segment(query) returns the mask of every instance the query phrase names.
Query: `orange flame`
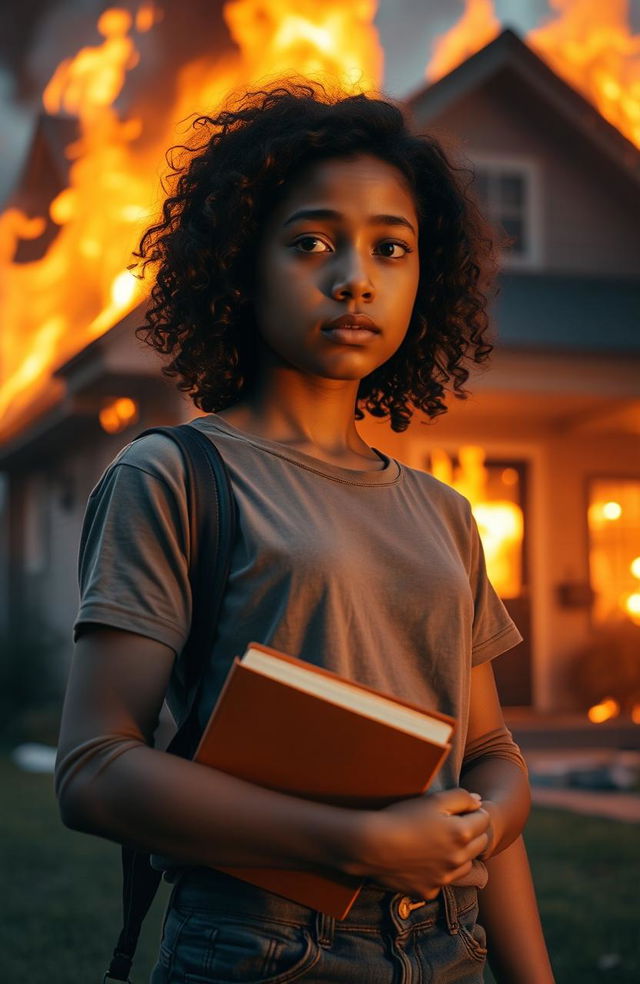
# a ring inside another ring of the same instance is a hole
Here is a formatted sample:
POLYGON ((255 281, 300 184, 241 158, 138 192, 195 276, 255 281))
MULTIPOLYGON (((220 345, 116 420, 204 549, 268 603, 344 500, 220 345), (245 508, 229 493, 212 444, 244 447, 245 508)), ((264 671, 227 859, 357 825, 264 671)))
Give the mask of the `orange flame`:
POLYGON ((610 0, 606 3, 599 3, 595 0, 550 0, 550 6, 558 12, 558 18, 529 33, 527 40, 550 67, 593 103, 604 117, 621 131, 631 141, 640 147, 640 35, 631 34, 628 13, 628 0, 610 0))
POLYGON ((616 717, 620 714, 620 703, 613 698, 607 697, 597 704, 590 707, 587 713, 590 721, 594 723, 602 723, 616 717))
POLYGON ((465 0, 465 9, 458 22, 436 42, 431 59, 426 69, 426 78, 431 82, 435 81, 452 70, 476 52, 491 42, 500 33, 500 24, 493 6, 493 0, 465 0))
POLYGON ((125 80, 126 72, 138 63, 139 55, 128 33, 132 26, 132 18, 128 11, 114 8, 104 12, 98 20, 98 30, 107 40, 100 46, 83 48, 74 58, 63 61, 58 67, 43 94, 43 102, 46 110, 52 115, 63 111, 86 119, 101 108, 110 106, 119 95, 125 80))
POLYGON ((135 401, 127 397, 122 397, 114 400, 107 405, 103 407, 99 414, 100 423, 103 429, 108 433, 112 434, 120 432, 138 419, 138 406, 135 401))
POLYGON ((79 139, 66 150, 71 162, 69 184, 50 204, 49 215, 60 231, 42 259, 25 263, 12 262, 20 240, 39 238, 47 227, 44 216, 29 217, 14 207, 0 217, 0 288, 3 322, 7 327, 0 341, 0 437, 6 437, 23 426, 26 418, 41 408, 40 395, 50 402, 60 395, 61 383, 52 376, 55 368, 113 325, 144 299, 144 289, 126 270, 142 230, 157 213, 158 204, 150 198, 150 188, 159 196, 158 177, 165 148, 182 140, 176 124, 195 112, 214 112, 227 94, 272 76, 305 74, 355 92, 378 88, 382 74, 382 53, 373 23, 377 0, 362 0, 346 5, 337 0, 318 4, 313 0, 231 0, 223 12, 240 52, 224 59, 213 57, 192 62, 180 73, 178 93, 174 106, 162 111, 163 129, 156 114, 150 121, 132 118, 122 121, 113 105, 125 85, 127 74, 140 58, 131 33, 149 31, 161 19, 161 10, 145 0, 134 15, 118 7, 104 11, 97 24, 104 41, 99 45, 85 48, 59 66, 43 94, 47 112, 70 114, 78 118, 79 139), (145 131, 145 154, 136 140, 145 131))

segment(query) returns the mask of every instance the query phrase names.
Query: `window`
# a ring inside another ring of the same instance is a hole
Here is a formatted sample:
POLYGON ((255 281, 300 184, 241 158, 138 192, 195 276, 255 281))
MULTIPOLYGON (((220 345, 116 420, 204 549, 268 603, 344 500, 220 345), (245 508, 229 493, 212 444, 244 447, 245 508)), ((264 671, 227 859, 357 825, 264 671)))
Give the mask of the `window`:
POLYGON ((46 477, 42 474, 34 473, 27 479, 24 490, 23 558, 23 568, 25 573, 33 575, 41 573, 47 568, 47 488, 46 477))
POLYGON ((593 612, 594 623, 599 626, 627 621, 640 625, 640 480, 597 479, 590 482, 588 517, 590 547, 589 554, 591 585, 594 593, 593 612))
POLYGON ((492 158, 479 154, 473 155, 475 177, 473 187, 480 204, 491 223, 503 230, 514 242, 503 251, 502 263, 505 268, 535 268, 541 264, 541 247, 539 175, 537 164, 529 160, 514 158, 492 158))
POLYGON ((453 456, 442 449, 432 448, 425 460, 425 469, 469 498, 483 545, 489 578, 502 600, 522 597, 526 581, 524 566, 524 463, 513 461, 485 460, 484 449, 476 445, 461 446, 453 456))

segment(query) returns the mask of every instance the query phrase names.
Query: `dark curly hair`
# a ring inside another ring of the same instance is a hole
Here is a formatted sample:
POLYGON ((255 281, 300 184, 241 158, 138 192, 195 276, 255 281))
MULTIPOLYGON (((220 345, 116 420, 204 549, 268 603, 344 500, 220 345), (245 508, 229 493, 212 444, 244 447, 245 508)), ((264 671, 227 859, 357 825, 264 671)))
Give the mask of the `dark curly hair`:
POLYGON ((363 419, 363 408, 375 417, 389 417, 392 430, 405 431, 415 408, 432 418, 446 411, 444 396, 447 382, 456 397, 467 397, 464 385, 470 373, 464 362, 482 363, 494 347, 487 341, 489 293, 497 267, 493 234, 470 195, 471 171, 453 164, 434 136, 414 133, 404 109, 386 98, 329 92, 318 81, 283 79, 262 89, 242 94, 215 117, 201 116, 193 121, 196 134, 189 145, 170 149, 167 159, 171 172, 164 186, 166 196, 160 221, 146 231, 135 254, 140 277, 149 263, 157 270, 145 323, 135 334, 172 359, 162 369, 166 375, 180 377, 179 388, 191 395, 197 407, 210 413, 236 404, 256 378, 256 323, 252 305, 257 246, 264 222, 298 171, 318 160, 369 153, 397 167, 406 176, 414 196, 420 229, 420 280, 406 339, 391 358, 359 382, 355 419, 363 419))

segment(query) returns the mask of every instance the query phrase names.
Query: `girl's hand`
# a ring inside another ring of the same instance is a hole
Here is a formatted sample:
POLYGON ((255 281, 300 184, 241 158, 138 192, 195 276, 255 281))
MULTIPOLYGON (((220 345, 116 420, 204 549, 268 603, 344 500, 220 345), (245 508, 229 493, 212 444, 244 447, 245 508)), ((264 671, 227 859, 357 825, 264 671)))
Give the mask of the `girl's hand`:
POLYGON ((473 859, 485 851, 489 843, 490 816, 481 807, 480 797, 461 788, 457 788, 399 802, 378 811, 368 813, 364 825, 360 861, 354 873, 363 876, 389 890, 398 891, 415 898, 434 899, 441 887, 462 877, 470 871, 473 859))

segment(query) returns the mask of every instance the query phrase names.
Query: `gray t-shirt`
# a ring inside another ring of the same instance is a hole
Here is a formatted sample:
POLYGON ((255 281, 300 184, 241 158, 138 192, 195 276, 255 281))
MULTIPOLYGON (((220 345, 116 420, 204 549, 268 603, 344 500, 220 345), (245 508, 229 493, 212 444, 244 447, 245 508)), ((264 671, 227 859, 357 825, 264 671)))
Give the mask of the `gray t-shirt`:
MULTIPOLYGON (((204 725, 235 656, 241 655, 250 641, 257 641, 416 704, 454 716, 458 721, 452 752, 431 788, 435 790, 458 785, 467 731, 471 669, 521 642, 521 636, 488 580, 481 542, 468 500, 434 477, 379 453, 386 467, 370 471, 352 470, 324 462, 279 442, 249 435, 212 413, 189 422, 213 440, 228 466, 238 507, 238 528, 215 646, 205 680, 199 715, 204 725)), ((191 608, 188 574, 189 529, 180 452, 170 439, 158 434, 145 436, 122 449, 104 473, 88 500, 79 558, 81 601, 73 637, 83 623, 100 623, 150 637, 180 652, 188 636, 191 608)))

